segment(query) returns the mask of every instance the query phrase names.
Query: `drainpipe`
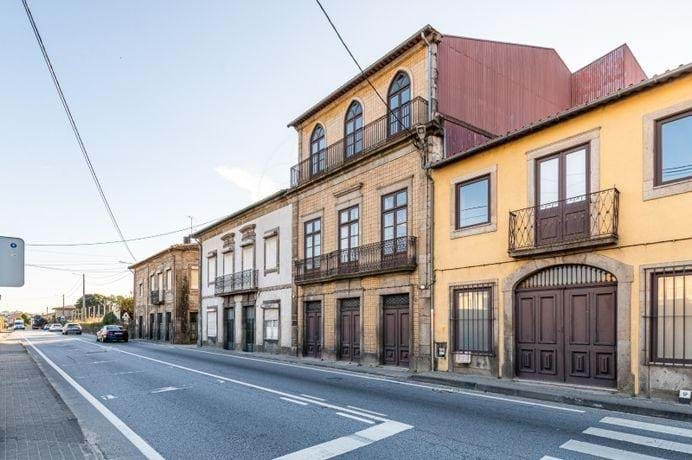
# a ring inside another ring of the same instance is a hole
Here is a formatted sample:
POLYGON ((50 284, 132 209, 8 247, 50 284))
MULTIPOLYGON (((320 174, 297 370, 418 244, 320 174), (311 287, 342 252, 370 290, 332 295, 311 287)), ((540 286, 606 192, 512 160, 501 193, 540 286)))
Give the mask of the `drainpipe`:
MULTIPOLYGON (((434 275, 433 268, 434 240, 433 236, 434 224, 432 212, 434 208, 434 183, 431 175, 429 158, 425 158, 424 169, 427 183, 426 190, 427 197, 426 201, 427 251, 428 260, 426 261, 427 267, 427 287, 430 291, 430 356, 431 370, 436 371, 436 366, 434 331, 435 319, 434 314, 435 308, 434 297, 434 275)), ((432 121, 433 106, 433 85, 432 81, 433 77, 432 66, 432 46, 422 31, 421 38, 426 44, 427 50, 426 59, 428 78, 428 120, 432 121)))
POLYGON ((202 289, 202 271, 203 249, 202 243, 200 239, 194 238, 198 245, 199 249, 198 272, 198 304, 197 323, 198 331, 197 346, 200 347, 202 346, 202 326, 203 322, 202 309, 203 294, 202 289))

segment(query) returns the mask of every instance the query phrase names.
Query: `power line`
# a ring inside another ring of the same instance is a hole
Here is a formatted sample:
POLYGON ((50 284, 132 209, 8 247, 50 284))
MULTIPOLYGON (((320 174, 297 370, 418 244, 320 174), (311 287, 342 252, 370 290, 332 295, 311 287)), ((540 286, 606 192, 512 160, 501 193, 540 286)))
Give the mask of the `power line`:
MULTIPOLYGON (((106 245, 110 244, 121 243, 122 240, 112 240, 114 241, 90 242, 66 243, 32 243, 26 244, 26 246, 35 247, 66 247, 85 246, 106 245)), ((190 230, 190 226, 189 226, 166 232, 132 238, 124 240, 127 242, 140 241, 174 234, 190 230)), ((219 220, 221 217, 194 225, 193 228, 197 228, 219 220)))
POLYGON ((118 268, 106 269, 94 269, 80 270, 77 268, 68 268, 54 267, 45 265, 35 264, 26 264, 27 267, 49 270, 58 271, 70 272, 74 273, 74 272, 78 271, 86 273, 102 273, 125 272, 118 268))
POLYGON ((107 199, 89 156, 63 92, 55 71, 54 70, 46 49, 37 27, 30 9, 27 0, 22 0, 28 18, 55 86, 62 104, 80 148, 87 166, 103 203, 121 241, 126 248, 132 259, 137 260, 130 248, 124 236, 107 199))
POLYGON ((366 74, 365 74, 364 70, 348 46, 323 6, 319 0, 315 0, 321 10, 340 41, 353 61, 355 63, 363 77, 388 110, 389 113, 394 116, 398 125, 406 129, 410 133, 414 132, 408 125, 403 123, 396 112, 393 110, 389 110, 389 105, 382 96, 366 74))

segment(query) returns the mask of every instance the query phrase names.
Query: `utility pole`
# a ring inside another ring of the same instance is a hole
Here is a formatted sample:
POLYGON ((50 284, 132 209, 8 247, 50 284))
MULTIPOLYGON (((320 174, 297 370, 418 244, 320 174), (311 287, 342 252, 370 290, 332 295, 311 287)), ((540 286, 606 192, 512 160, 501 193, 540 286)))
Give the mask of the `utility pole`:
POLYGON ((65 317, 65 296, 66 295, 62 294, 62 317, 65 317))
POLYGON ((189 237, 191 238, 193 231, 193 216, 186 216, 189 218, 190 222, 190 230, 189 237))
POLYGON ((82 277, 82 315, 85 315, 86 313, 85 291, 85 275, 83 272, 82 277))

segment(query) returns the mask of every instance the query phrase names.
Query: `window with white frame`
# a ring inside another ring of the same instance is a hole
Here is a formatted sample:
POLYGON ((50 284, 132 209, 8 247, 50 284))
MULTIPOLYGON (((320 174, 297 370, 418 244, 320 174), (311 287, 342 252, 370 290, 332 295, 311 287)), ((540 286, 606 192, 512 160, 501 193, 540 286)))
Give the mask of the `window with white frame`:
POLYGON ((274 341, 278 340, 279 336, 279 308, 268 308, 264 310, 264 340, 274 341))
POLYGON ((217 311, 216 307, 207 309, 207 337, 213 337, 213 338, 217 337, 217 311))
POLYGON ((279 249, 278 234, 279 233, 275 232, 271 234, 266 236, 264 240, 264 268, 265 272, 271 272, 278 271, 278 265, 279 255, 278 253, 279 249))
POLYGON ((250 270, 254 270, 254 245, 249 245, 242 248, 242 271, 250 270))
POLYGON ((231 275, 234 271, 234 255, 233 251, 228 251, 223 253, 223 258, 222 275, 231 275))
POLYGON ((207 283, 210 284, 214 283, 216 278, 216 271, 217 267, 216 260, 216 256, 215 254, 213 255, 208 257, 207 260, 207 275, 208 273, 207 283))

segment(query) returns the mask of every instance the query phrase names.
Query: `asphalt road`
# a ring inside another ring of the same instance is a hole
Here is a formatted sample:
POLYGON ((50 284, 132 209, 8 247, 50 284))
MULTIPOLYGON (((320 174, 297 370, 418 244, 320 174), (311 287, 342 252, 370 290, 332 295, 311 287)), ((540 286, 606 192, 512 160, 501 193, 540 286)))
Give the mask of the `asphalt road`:
POLYGON ((618 459, 692 458, 692 424, 683 422, 464 391, 434 385, 411 383, 356 373, 265 360, 249 354, 230 354, 209 348, 179 347, 137 342, 101 345, 90 335, 64 337, 43 332, 31 331, 21 333, 33 346, 27 346, 85 428, 87 438, 109 458, 155 457, 196 459, 201 458, 328 458, 339 455, 343 458, 472 458, 583 459, 595 456, 618 459))

